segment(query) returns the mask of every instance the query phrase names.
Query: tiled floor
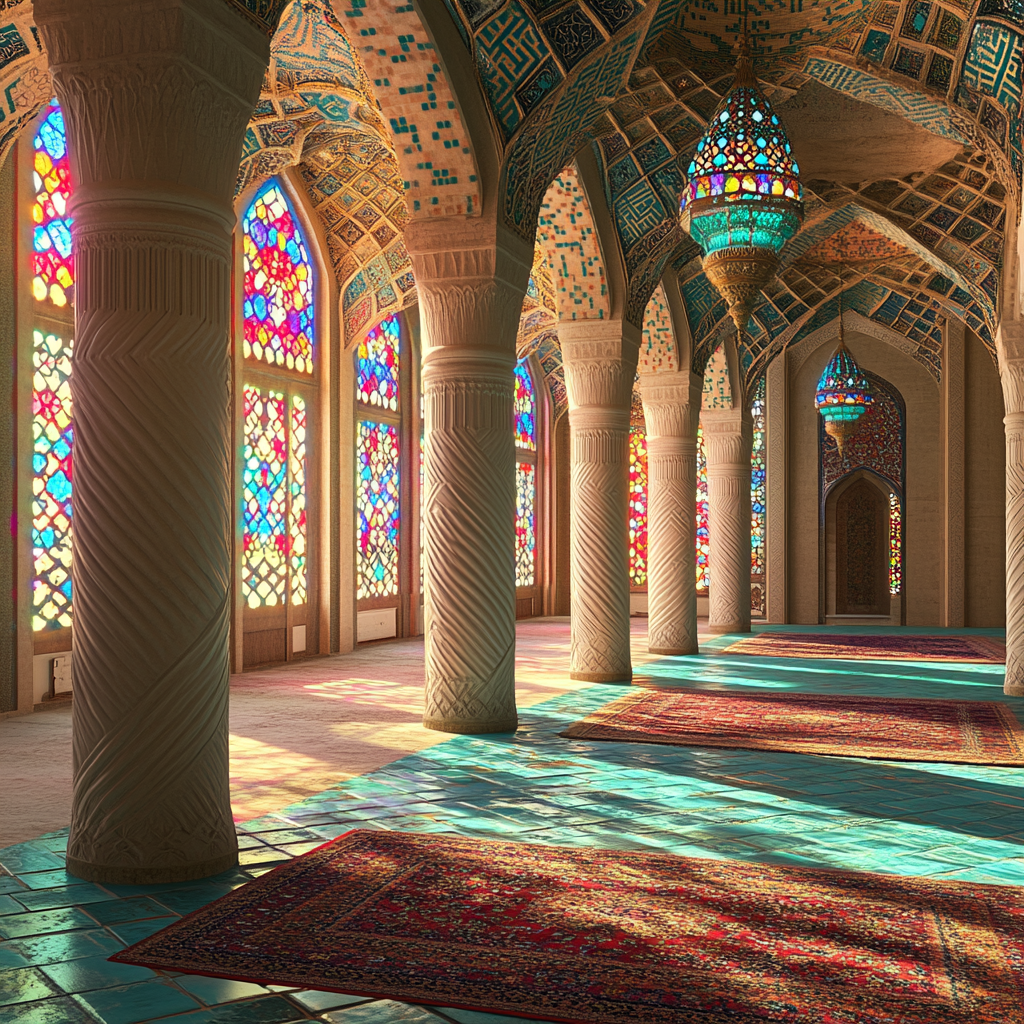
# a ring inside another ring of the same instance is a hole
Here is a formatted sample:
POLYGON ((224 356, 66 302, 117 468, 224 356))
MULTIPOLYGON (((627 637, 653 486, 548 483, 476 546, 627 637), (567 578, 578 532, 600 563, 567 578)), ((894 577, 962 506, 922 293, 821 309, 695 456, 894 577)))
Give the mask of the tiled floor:
MULTIPOLYGON (((21 1024, 88 1022, 123 1024, 166 1018, 190 1024, 270 1024, 311 1019, 353 1024, 509 1022, 511 1018, 175 975, 108 963, 106 956, 279 863, 354 827, 436 831, 537 842, 665 851, 677 854, 1024 884, 1024 769, 872 761, 768 753, 561 740, 556 734, 564 725, 622 693, 622 687, 597 685, 549 699, 524 711, 516 735, 452 738, 240 826, 241 868, 205 882, 146 887, 85 885, 63 873, 64 832, 0 850, 0 1021, 21 1024)), ((661 658, 642 666, 642 674, 699 688, 773 687, 791 691, 1006 700, 1024 717, 1023 702, 1002 697, 1002 666, 760 659, 727 657, 661 658)), ((706 645, 709 652, 730 642, 723 637, 706 645)))

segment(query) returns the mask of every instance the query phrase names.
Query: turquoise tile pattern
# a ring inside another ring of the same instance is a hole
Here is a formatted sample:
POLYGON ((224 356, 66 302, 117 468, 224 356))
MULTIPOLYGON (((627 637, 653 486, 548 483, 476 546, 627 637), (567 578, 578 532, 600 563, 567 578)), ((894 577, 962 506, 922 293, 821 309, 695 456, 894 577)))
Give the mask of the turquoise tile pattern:
MULTIPOLYGON (((211 879, 178 884, 139 886, 85 884, 63 872, 66 831, 0 850, 0 1020, 14 1024, 133 1024, 162 1019, 190 1024, 276 1024, 312 1020, 352 1024, 516 1024, 512 1017, 157 972, 108 962, 106 956, 293 857, 355 827, 435 832, 543 843, 659 851, 682 855, 1024 885, 1024 770, 774 753, 563 740, 556 734, 569 723, 622 694, 621 686, 596 685, 540 703, 521 713, 517 734, 457 737, 239 827, 242 866, 211 879)), ((1023 702, 1002 696, 1003 666, 949 663, 751 658, 720 654, 736 637, 710 640, 699 657, 663 658, 644 664, 637 677, 670 686, 720 690, 767 688, 797 692, 1004 700, 1017 710, 1023 702)), ((821 632, 823 627, 772 627, 774 631, 821 632)), ((941 633, 935 629, 902 629, 903 634, 941 633)), ((997 630, 962 631, 999 636, 997 630)))

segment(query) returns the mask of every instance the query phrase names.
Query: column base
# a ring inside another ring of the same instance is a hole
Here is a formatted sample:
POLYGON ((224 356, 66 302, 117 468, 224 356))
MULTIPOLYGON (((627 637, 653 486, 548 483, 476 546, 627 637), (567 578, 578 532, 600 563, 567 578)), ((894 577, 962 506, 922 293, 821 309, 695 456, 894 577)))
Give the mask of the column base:
POLYGON ((751 633, 752 631, 750 624, 735 623, 737 624, 709 624, 707 628, 709 633, 717 635, 731 633, 751 633))
POLYGON ((620 683, 629 686, 632 682, 632 671, 627 669, 625 673, 619 672, 588 672, 570 671, 570 679, 577 681, 581 681, 597 683, 620 683))
POLYGON ((423 719, 423 726, 428 729, 447 733, 472 735, 481 734, 504 733, 514 733, 518 727, 518 720, 517 715, 507 719, 498 720, 450 719, 423 719))
POLYGON ((1003 691, 1005 695, 1024 697, 1024 681, 1014 682, 1016 681, 1007 681, 1004 685, 1003 691))
POLYGON ((648 651, 651 654, 671 656, 679 656, 696 655, 700 653, 697 644, 692 647, 659 647, 649 646, 648 651))
POLYGON ((238 851, 231 852, 206 861, 176 866, 166 866, 153 868, 91 863, 68 855, 66 869, 68 874, 92 882, 120 884, 148 884, 178 882, 196 880, 219 874, 238 865, 238 851))

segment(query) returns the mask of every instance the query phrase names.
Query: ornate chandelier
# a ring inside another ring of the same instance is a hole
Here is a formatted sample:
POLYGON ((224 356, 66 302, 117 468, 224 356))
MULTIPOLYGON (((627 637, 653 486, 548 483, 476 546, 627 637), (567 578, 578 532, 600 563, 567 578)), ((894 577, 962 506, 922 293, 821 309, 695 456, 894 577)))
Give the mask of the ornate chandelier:
POLYGON ((815 405, 825 422, 825 431, 835 439, 840 455, 844 454, 845 441, 858 432, 863 424, 863 417, 875 399, 869 381, 846 347, 844 342, 842 297, 840 293, 839 320, 839 343, 819 381, 815 397, 815 405))
POLYGON ((786 131, 755 82, 748 41, 743 38, 733 84, 715 112, 691 162, 681 205, 682 225, 704 250, 703 269, 708 279, 727 302, 731 316, 739 332, 745 330, 759 291, 772 279, 778 267, 780 250, 799 228, 803 217, 802 190, 786 131))

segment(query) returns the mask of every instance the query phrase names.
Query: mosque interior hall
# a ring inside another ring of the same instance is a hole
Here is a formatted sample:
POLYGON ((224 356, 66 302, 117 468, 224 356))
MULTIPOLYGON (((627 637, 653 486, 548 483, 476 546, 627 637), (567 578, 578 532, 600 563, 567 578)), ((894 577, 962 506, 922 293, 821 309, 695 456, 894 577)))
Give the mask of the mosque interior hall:
POLYGON ((0 649, 0 1024, 1024 1024, 1024 0, 57 0, 0 0, 0 396, 0 649))

